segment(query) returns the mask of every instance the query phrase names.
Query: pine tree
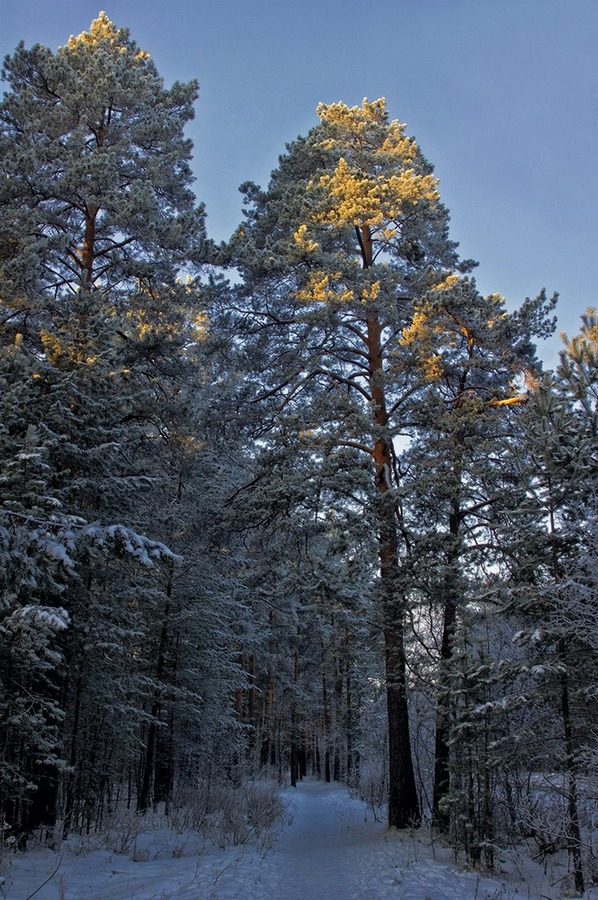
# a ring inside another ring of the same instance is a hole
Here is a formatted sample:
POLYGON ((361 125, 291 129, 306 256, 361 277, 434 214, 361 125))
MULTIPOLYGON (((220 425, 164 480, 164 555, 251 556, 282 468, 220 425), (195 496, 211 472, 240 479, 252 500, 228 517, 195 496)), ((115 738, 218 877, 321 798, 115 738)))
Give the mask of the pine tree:
POLYGON ((204 215, 191 190, 190 143, 182 134, 198 90, 195 82, 166 89, 150 57, 102 13, 90 28, 54 53, 38 44, 28 51, 22 44, 5 63, 4 73, 9 89, 0 108, 0 158, 7 176, 0 187, 1 373, 3 386, 0 458, 4 491, 0 519, 8 575, 3 584, 6 634, 31 626, 30 639, 49 646, 39 696, 57 709, 47 721, 54 759, 46 746, 41 781, 32 776, 42 752, 21 742, 14 710, 16 638, 11 637, 4 666, 7 723, 17 731, 6 767, 21 767, 22 803, 7 812, 17 834, 40 824, 51 825, 57 811, 59 775, 65 770, 62 811, 69 827, 84 809, 95 816, 119 766, 134 768, 145 723, 160 718, 144 708, 148 684, 158 685, 164 673, 144 671, 145 653, 150 653, 157 615, 167 619, 165 600, 174 557, 164 546, 165 530, 155 516, 150 494, 172 482, 166 462, 175 430, 185 435, 184 412, 196 345, 205 330, 195 285, 181 282, 181 270, 194 271, 205 251, 204 215), (35 638, 44 622, 48 635, 35 638), (164 580, 157 573, 165 559, 164 580))
POLYGON ((22 286, 42 286, 59 295, 85 284, 124 294, 138 278, 151 284, 172 283, 178 267, 200 252, 203 239, 203 216, 190 189, 190 142, 183 137, 183 126, 192 118, 198 83, 178 84, 167 90, 148 54, 138 48, 125 29, 118 30, 102 12, 87 32, 72 38, 56 53, 38 44, 28 51, 22 44, 4 66, 3 76, 10 87, 1 109, 2 133, 1 153, 5 177, 2 188, 3 236, 13 249, 9 273, 22 278, 22 286), (14 248, 14 223, 21 225, 14 248), (20 241, 24 229, 27 237, 26 245, 20 241))
POLYGON ((539 696, 547 713, 545 722, 528 721, 526 736, 519 739, 527 754, 527 765, 543 769, 548 762, 563 773, 563 833, 557 836, 564 841, 572 859, 576 890, 581 893, 584 888, 581 791, 584 760, 591 758, 594 748, 590 724, 595 718, 595 704, 591 684, 595 682, 594 651, 586 618, 593 619, 592 604, 587 602, 596 576, 591 563, 595 528, 597 408, 596 403, 596 315, 590 309, 583 318, 581 335, 566 342, 555 378, 546 377, 535 391, 520 421, 524 430, 521 455, 517 462, 525 492, 521 512, 526 518, 526 540, 517 548, 513 582, 513 610, 521 618, 517 638, 523 657, 519 671, 529 672, 535 707, 539 696), (538 747, 538 733, 543 737, 538 747))
POLYGON ((230 242, 229 259, 245 278, 235 305, 244 311, 236 318, 227 310, 221 320, 244 338, 246 364, 252 371, 251 409, 261 409, 261 434, 282 428, 316 453, 337 464, 338 487, 343 457, 351 455, 358 486, 351 491, 365 508, 369 540, 375 534, 379 559, 378 589, 383 610, 390 751, 389 823, 401 828, 420 819, 410 748, 404 641, 405 602, 399 583, 400 526, 399 479, 393 443, 403 427, 402 407, 415 387, 401 366, 401 333, 411 323, 414 299, 452 275, 459 262, 448 236, 448 215, 440 202, 432 169, 402 125, 389 121, 383 99, 351 109, 341 103, 317 108, 321 124, 289 147, 265 192, 246 184, 247 220, 230 242), (367 485, 358 473, 371 472, 367 485))
POLYGON ((425 389, 413 398, 410 413, 412 443, 400 456, 404 473, 406 517, 414 550, 412 557, 412 590, 422 595, 440 617, 439 635, 428 636, 437 642, 438 659, 436 744, 432 819, 435 826, 448 831, 449 813, 444 801, 449 791, 450 765, 450 668, 459 624, 471 596, 479 593, 479 573, 501 563, 501 549, 495 526, 500 508, 510 500, 511 486, 508 471, 508 434, 512 430, 511 413, 527 401, 528 388, 540 370, 531 339, 551 329, 556 296, 548 301, 543 292, 534 301, 528 299, 517 314, 507 314, 504 299, 498 295, 480 297, 472 280, 463 279, 430 292, 418 301, 411 326, 403 331, 402 346, 425 389), (423 572, 429 583, 422 592, 423 572))

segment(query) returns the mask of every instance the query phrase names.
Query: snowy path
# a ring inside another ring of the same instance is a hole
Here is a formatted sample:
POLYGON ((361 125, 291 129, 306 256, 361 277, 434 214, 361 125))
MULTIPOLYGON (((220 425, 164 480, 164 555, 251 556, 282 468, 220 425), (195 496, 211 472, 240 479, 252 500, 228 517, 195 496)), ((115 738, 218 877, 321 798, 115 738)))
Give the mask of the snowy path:
MULTIPOLYGON (((277 897, 281 900, 329 900, 336 898, 344 900, 372 896, 366 885, 368 875, 377 874, 373 858, 383 839, 384 825, 375 821, 359 801, 350 801, 345 790, 338 785, 306 781, 299 785, 291 799, 292 823, 282 832, 274 854, 264 860, 263 875, 263 899, 277 897), (276 882, 276 893, 271 893, 276 882)), ((254 885, 254 890, 259 893, 260 883, 254 885)))
MULTIPOLYGON (((13 858, 0 887, 0 897, 15 900, 113 900, 500 900, 519 900, 542 897, 559 897, 559 892, 541 878, 532 885, 506 883, 461 870, 445 861, 435 859, 433 849, 417 836, 387 831, 383 823, 375 822, 368 808, 339 785, 308 781, 284 792, 290 820, 283 828, 272 849, 262 854, 249 847, 205 848, 194 847, 192 834, 146 833, 137 847, 137 860, 100 849, 81 852, 64 852, 61 858, 47 850, 38 850, 13 858)), ((598 898, 592 889, 587 898, 598 898)))
POLYGON ((292 822, 282 833, 273 853, 264 860, 259 874, 244 894, 238 884, 236 894, 221 893, 213 896, 229 900, 470 900, 499 897, 500 883, 462 872, 449 865, 437 863, 429 858, 429 848, 402 834, 388 832, 384 823, 375 821, 371 812, 360 800, 351 797, 342 785, 308 781, 298 784, 296 791, 288 792, 292 822))

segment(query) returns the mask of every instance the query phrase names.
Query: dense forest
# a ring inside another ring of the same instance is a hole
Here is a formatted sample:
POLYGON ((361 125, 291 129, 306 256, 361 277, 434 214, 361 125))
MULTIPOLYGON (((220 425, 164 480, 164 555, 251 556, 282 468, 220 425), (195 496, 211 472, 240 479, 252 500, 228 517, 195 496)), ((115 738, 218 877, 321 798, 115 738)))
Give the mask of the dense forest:
POLYGON ((589 806, 598 756, 598 503, 598 315, 588 309, 576 337, 565 338, 557 370, 543 371, 535 343, 555 332, 555 299, 542 292, 513 311, 499 295, 480 296, 472 273, 476 263, 459 258, 432 168, 404 126, 389 120, 384 101, 319 106, 313 130, 288 145, 266 188, 244 184, 244 220, 225 245, 211 240, 191 182, 191 142, 183 135, 197 97, 197 83, 165 85, 148 55, 103 15, 59 50, 20 45, 3 67, 7 90, 0 108, 0 590, 0 817, 3 840, 25 848, 29 834, 99 830, 120 803, 143 812, 161 803, 169 811, 217 783, 237 788, 258 775, 293 784, 306 775, 345 782, 387 809, 392 828, 430 826, 472 863, 492 867, 497 848, 520 837, 569 852, 578 892, 591 864, 589 806))

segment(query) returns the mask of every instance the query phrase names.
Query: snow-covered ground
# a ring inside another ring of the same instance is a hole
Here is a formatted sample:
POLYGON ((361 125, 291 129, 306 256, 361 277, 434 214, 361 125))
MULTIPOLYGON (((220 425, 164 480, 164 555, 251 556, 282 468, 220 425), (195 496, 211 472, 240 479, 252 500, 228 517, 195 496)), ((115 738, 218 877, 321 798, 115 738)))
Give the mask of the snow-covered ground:
MULTIPOLYGON (((183 900, 337 900, 487 900, 544 900, 565 896, 564 884, 552 884, 556 875, 537 866, 527 882, 505 859, 505 877, 482 877, 450 863, 450 853, 415 834, 388 832, 383 823, 376 822, 370 810, 340 785, 306 781, 284 793, 288 817, 275 842, 258 850, 250 847, 204 848, 193 834, 154 831, 132 836, 126 855, 100 850, 71 848, 60 854, 41 849, 12 857, 4 873, 5 881, 0 896, 15 900, 165 900, 176 898, 183 900)), ((598 900, 598 889, 593 889, 585 896, 598 900)))

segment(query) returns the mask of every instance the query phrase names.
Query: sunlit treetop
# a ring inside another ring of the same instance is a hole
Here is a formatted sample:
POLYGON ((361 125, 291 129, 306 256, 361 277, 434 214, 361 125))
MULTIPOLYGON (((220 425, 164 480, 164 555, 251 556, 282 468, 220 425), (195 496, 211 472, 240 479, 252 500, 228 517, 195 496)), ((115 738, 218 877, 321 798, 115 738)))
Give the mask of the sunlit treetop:
POLYGON ((362 106, 349 107, 342 103, 318 105, 319 126, 312 132, 314 145, 319 153, 319 168, 306 183, 301 223, 293 233, 294 244, 310 270, 295 296, 305 302, 357 302, 370 305, 389 293, 397 294, 397 283, 387 264, 395 262, 394 272, 413 270, 426 271, 424 288, 449 286, 457 277, 450 271, 458 262, 447 232, 448 217, 440 201, 438 182, 415 141, 405 135, 405 125, 389 120, 384 99, 369 102, 364 98, 362 106), (362 270, 360 278, 353 266, 362 270), (376 263, 384 263, 385 268, 376 267, 376 263))
POLYGON ((395 236, 401 219, 408 210, 422 201, 433 204, 440 200, 437 188, 438 180, 431 175, 416 171, 418 151, 416 142, 404 135, 405 126, 395 120, 389 122, 384 98, 370 103, 365 98, 361 107, 348 108, 345 104, 319 105, 317 111, 322 124, 323 137, 319 144, 322 149, 340 154, 335 170, 309 183, 310 190, 320 188, 319 203, 314 211, 314 223, 340 227, 348 225, 380 232, 388 241, 395 236))
MULTIPOLYGON (((123 54, 127 52, 127 45, 129 41, 129 29, 117 29, 108 17, 106 13, 102 11, 92 23, 88 32, 83 32, 76 36, 71 36, 66 46, 67 51, 76 52, 82 50, 87 53, 92 50, 101 46, 113 48, 117 48, 119 53, 123 54)), ((141 59, 149 59, 151 54, 139 49, 134 58, 141 59)))
POLYGON ((126 30, 122 29, 116 29, 105 12, 101 11, 96 19, 92 22, 88 32, 83 32, 76 36, 71 35, 67 45, 69 49, 74 50, 80 45, 88 47, 95 45, 101 42, 107 42, 113 45, 117 45, 128 36, 126 30))
POLYGON ((406 126, 389 118, 384 98, 369 102, 366 98, 360 106, 349 107, 344 103, 320 104, 317 109, 319 123, 306 135, 289 144, 278 169, 274 171, 267 192, 250 183, 244 184, 246 224, 233 235, 228 251, 236 268, 252 278, 267 274, 277 279, 285 273, 285 264, 292 266, 293 298, 307 304, 353 307, 353 313, 385 307, 390 314, 397 297, 415 297, 436 286, 447 286, 446 278, 456 279, 455 272, 467 272, 475 265, 471 260, 461 262, 448 232, 449 215, 441 201, 434 172, 415 141, 405 134, 406 126))
POLYGON ((11 255, 10 272, 14 295, 26 290, 78 291, 81 285, 129 293, 139 281, 157 283, 162 277, 168 286, 182 268, 203 257, 205 242, 204 214, 191 189, 191 144, 184 134, 184 125, 193 117, 198 88, 196 80, 183 84, 176 82, 168 90, 149 54, 139 49, 126 28, 117 28, 103 11, 84 33, 72 37, 55 53, 39 44, 27 50, 22 42, 13 56, 4 60, 3 76, 9 87, 0 106, 0 156, 6 177, 2 187, 2 213, 14 236, 18 222, 28 240, 20 241, 11 255))
POLYGON ((317 108, 317 114, 327 135, 320 143, 323 148, 332 149, 339 142, 346 142, 348 152, 352 151, 363 164, 367 164, 367 152, 373 150, 377 156, 381 152, 400 160, 402 164, 412 163, 416 156, 417 150, 416 142, 404 135, 406 125, 395 120, 389 122, 384 97, 371 103, 365 97, 361 107, 348 107, 342 103, 328 105, 320 103, 317 108))

